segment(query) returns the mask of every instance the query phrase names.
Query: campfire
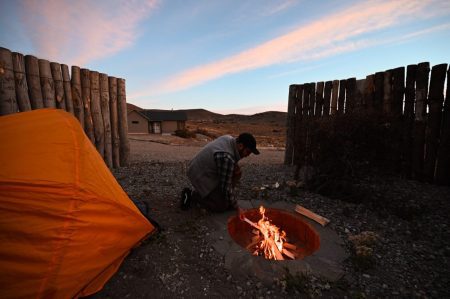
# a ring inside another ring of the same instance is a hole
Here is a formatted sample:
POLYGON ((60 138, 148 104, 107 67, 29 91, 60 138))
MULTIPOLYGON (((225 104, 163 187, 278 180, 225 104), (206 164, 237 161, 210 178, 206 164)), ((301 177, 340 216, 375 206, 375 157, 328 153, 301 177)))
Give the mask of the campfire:
POLYGON ((297 246, 287 242, 286 233, 271 222, 265 214, 265 208, 260 205, 259 212, 261 216, 257 223, 253 222, 244 216, 241 219, 246 222, 254 228, 253 235, 251 243, 247 246, 247 250, 251 251, 253 255, 262 256, 267 259, 278 260, 284 260, 285 258, 292 259, 296 259, 296 252, 297 246))

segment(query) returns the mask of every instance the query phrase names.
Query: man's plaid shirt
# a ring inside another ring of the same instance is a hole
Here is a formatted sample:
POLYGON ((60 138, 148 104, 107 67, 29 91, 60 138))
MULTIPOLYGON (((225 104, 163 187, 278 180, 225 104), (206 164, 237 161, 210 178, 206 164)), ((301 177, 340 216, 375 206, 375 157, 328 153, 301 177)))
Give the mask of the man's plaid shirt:
POLYGON ((233 158, 229 153, 223 152, 218 152, 214 154, 214 158, 217 166, 219 178, 219 182, 221 189, 225 196, 232 206, 236 205, 235 200, 232 196, 232 180, 234 168, 235 166, 235 162, 233 158))

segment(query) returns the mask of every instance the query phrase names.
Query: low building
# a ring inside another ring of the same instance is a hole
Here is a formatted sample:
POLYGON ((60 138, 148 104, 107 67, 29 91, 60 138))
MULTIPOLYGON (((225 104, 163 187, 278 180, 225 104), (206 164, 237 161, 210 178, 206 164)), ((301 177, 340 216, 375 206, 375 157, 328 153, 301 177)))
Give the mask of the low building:
POLYGON ((156 134, 169 134, 173 133, 177 130, 185 129, 187 120, 186 113, 182 111, 160 110, 148 110, 145 109, 141 110, 132 110, 128 111, 128 133, 138 133, 147 134, 151 133, 156 134))

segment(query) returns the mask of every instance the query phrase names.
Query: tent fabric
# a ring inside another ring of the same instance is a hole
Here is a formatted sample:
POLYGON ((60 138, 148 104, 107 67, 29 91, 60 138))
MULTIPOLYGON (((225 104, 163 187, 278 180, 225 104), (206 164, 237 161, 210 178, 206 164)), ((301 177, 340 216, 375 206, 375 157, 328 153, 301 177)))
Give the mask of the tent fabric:
POLYGON ((137 245, 155 229, 139 211, 117 182, 75 118, 69 113, 55 109, 41 109, 0 117, 0 298, 74 298, 86 296, 97 292, 116 271, 132 247, 137 245))

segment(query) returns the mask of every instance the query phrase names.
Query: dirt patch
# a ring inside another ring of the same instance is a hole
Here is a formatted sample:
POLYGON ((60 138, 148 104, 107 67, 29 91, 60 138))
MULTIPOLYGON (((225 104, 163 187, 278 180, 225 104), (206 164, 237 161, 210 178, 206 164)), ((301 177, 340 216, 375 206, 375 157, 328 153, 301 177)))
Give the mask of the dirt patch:
POLYGON ((300 185, 291 184, 294 169, 283 165, 284 151, 263 149, 261 155, 242 160, 243 175, 237 198, 245 201, 260 199, 276 202, 287 202, 301 205, 332 220, 328 227, 337 233, 344 242, 345 249, 351 256, 343 265, 345 275, 335 283, 321 277, 302 273, 287 273, 285 279, 274 280, 272 285, 268 286, 254 277, 235 277, 225 268, 223 256, 212 247, 217 240, 207 219, 210 215, 196 208, 184 212, 178 208, 180 192, 188 183, 185 173, 187 163, 201 147, 190 145, 170 145, 147 141, 131 140, 131 165, 114 171, 114 175, 130 197, 146 201, 151 208, 150 215, 163 227, 163 231, 132 251, 114 276, 94 298, 188 298, 211 297, 230 298, 234 297, 257 298, 315 297, 383 298, 388 297, 417 298, 449 298, 450 270, 445 265, 450 264, 450 220, 450 188, 394 179, 370 180, 365 182, 377 196, 395 201, 407 202, 409 206, 422 208, 412 218, 402 217, 391 211, 371 207, 362 203, 352 203, 334 199, 305 191, 300 185), (366 231, 378 236, 369 244, 355 244, 355 236, 367 235, 366 231), (275 183, 279 184, 279 188, 274 188, 275 183))

